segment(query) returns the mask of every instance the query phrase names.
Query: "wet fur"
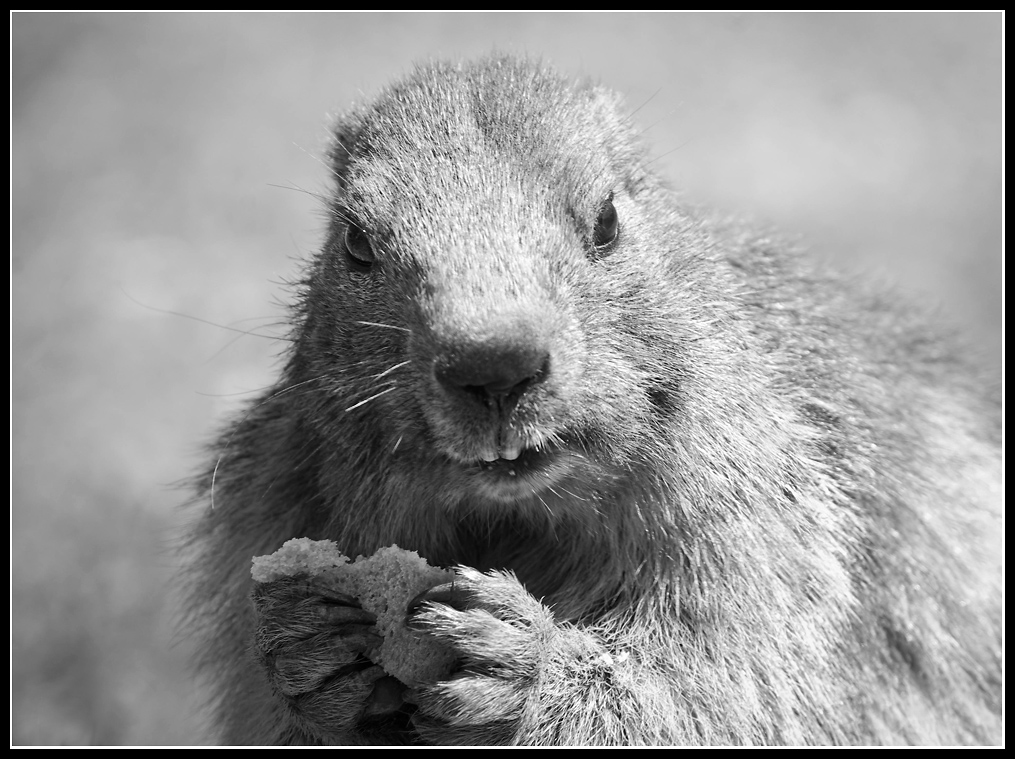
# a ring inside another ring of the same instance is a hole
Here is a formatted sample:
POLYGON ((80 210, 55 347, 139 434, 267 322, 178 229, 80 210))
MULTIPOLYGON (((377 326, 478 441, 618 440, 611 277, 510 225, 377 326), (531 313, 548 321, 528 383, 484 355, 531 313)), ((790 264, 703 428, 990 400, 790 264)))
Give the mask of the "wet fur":
POLYGON ((869 286, 819 273, 785 243, 697 211, 656 178, 616 97, 598 87, 565 79, 531 62, 493 59, 460 66, 428 65, 338 122, 331 160, 335 182, 328 239, 312 264, 293 315, 293 345, 279 383, 224 431, 200 488, 207 508, 195 532, 195 623, 206 641, 203 665, 215 684, 222 739, 230 743, 795 744, 1000 743, 1002 478, 997 387, 977 374, 921 315, 869 286), (413 622, 456 648, 462 664, 456 677, 411 695, 416 712, 392 726, 360 719, 374 684, 350 633, 321 622, 328 592, 265 592, 251 604, 250 560, 298 536, 333 539, 350 556, 395 543, 441 565, 462 567, 455 604, 424 603, 413 622), (550 371, 499 417, 444 391, 432 367, 463 351, 482 357, 535 345, 551 357, 550 371), (512 487, 502 468, 494 485, 477 462, 483 450, 519 440, 534 448, 558 450, 552 474, 512 487), (591 233, 610 193, 621 222, 616 244, 597 251, 591 233), (349 225, 365 231, 377 260, 368 272, 349 265, 349 225))

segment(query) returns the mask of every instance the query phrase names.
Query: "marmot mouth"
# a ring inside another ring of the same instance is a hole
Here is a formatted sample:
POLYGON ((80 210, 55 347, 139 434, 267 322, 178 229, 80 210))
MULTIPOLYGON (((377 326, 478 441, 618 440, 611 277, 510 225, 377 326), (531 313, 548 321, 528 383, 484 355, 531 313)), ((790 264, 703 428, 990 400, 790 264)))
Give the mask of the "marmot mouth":
POLYGON ((557 484, 573 475, 575 459, 567 454, 567 449, 551 448, 523 448, 514 459, 499 457, 493 461, 477 461, 468 467, 472 474, 471 483, 476 492, 493 501, 512 504, 520 499, 531 498, 548 489, 552 490, 557 484))
POLYGON ((540 449, 532 448, 515 448, 511 449, 502 449, 499 454, 491 459, 484 454, 478 464, 479 469, 484 472, 496 473, 506 476, 514 476, 535 473, 549 466, 556 456, 556 452, 545 448, 540 449))
POLYGON ((493 463, 501 460, 512 461, 518 459, 524 449, 520 443, 515 442, 508 445, 503 445, 497 450, 491 448, 481 451, 480 458, 484 463, 493 463))

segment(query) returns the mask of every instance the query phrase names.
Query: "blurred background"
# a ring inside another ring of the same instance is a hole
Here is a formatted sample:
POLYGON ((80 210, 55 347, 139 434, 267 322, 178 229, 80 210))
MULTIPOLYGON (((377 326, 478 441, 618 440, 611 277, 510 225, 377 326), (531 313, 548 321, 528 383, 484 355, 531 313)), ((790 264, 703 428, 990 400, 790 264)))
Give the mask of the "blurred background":
POLYGON ((659 169, 694 200, 761 219, 798 235, 820 257, 896 284, 950 316, 995 365, 1000 365, 1002 291, 1001 14, 326 14, 14 14, 11 18, 12 57, 11 246, 12 331, 11 692, 12 744, 205 744, 200 691, 186 669, 189 641, 174 616, 174 545, 188 517, 186 480, 206 461, 201 449, 227 415, 272 380, 284 343, 227 331, 223 325, 281 336, 286 287, 322 239, 323 209, 313 193, 327 189, 327 173, 321 162, 329 115, 371 96, 421 58, 473 56, 494 50, 537 55, 571 73, 589 75, 624 93, 653 147, 659 169))

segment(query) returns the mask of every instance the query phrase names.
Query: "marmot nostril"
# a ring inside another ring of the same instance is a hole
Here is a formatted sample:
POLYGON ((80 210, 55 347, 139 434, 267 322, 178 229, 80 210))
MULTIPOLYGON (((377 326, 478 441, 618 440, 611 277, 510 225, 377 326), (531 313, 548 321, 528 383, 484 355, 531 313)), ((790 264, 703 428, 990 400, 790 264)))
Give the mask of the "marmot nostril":
POLYGON ((530 389, 550 376, 550 356, 548 351, 536 348, 509 346, 476 346, 469 349, 454 352, 449 356, 438 357, 434 362, 434 375, 443 387, 454 393, 463 392, 481 401, 513 404, 530 389))

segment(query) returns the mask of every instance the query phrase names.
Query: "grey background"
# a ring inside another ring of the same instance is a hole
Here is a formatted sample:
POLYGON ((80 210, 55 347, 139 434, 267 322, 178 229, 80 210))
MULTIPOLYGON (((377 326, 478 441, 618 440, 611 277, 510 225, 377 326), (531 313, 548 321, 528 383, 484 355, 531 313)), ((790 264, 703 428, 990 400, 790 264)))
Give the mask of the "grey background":
POLYGON ((897 284, 948 314, 999 365, 1001 310, 1001 14, 787 14, 85 15, 16 13, 12 17, 12 744, 190 744, 204 741, 200 692, 185 670, 189 641, 173 620, 173 545, 186 518, 184 481, 204 459, 199 449, 226 415, 271 381, 283 343, 229 332, 219 324, 281 335, 283 280, 294 278, 320 241, 324 214, 313 194, 327 187, 321 156, 328 115, 372 94, 422 57, 469 57, 496 49, 541 56, 567 72, 591 75, 625 94, 665 174, 693 199, 763 219, 801 236, 819 256, 897 284))

